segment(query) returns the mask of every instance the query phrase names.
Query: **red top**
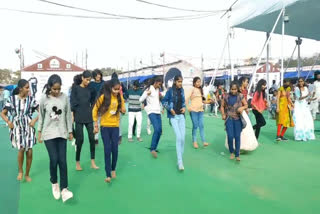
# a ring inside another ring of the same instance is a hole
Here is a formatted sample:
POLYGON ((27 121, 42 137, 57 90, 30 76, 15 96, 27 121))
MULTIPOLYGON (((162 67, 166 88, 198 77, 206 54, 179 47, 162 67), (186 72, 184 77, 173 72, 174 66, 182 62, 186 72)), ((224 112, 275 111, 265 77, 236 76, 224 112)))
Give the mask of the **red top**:
MULTIPOLYGON (((264 99, 262 94, 261 93, 259 97, 259 92, 255 92, 251 103, 253 109, 257 110, 257 111, 261 112, 263 111, 267 108, 265 99, 264 99)), ((263 93, 265 92, 260 92, 263 93)))
POLYGON ((242 89, 241 92, 247 102, 248 90, 246 89, 242 89))

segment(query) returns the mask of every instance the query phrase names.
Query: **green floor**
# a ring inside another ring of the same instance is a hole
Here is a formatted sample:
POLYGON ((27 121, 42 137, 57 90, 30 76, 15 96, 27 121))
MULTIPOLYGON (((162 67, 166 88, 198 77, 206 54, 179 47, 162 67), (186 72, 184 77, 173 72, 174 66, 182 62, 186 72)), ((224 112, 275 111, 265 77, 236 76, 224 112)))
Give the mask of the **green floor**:
MULTIPOLYGON (((44 144, 38 144, 34 149, 34 158, 31 172, 32 182, 19 184, 16 180, 16 152, 10 149, 6 128, 0 128, 1 150, 1 189, 6 191, 0 191, 0 214, 31 214, 108 213, 139 214, 150 213, 154 214, 237 213, 258 213, 265 214, 274 213, 285 214, 318 213, 320 201, 320 140, 305 143, 290 141, 286 143, 274 143, 276 129, 274 120, 268 120, 266 127, 262 129, 260 138, 261 146, 254 152, 243 155, 241 163, 237 163, 228 159, 229 155, 224 146, 225 133, 222 120, 205 115, 205 128, 206 138, 212 144, 207 148, 193 149, 191 145, 191 123, 190 118, 187 114, 186 145, 184 157, 185 171, 179 173, 176 166, 175 135, 168 123, 167 118, 163 117, 163 133, 159 146, 160 153, 157 159, 153 159, 146 148, 150 145, 151 136, 146 135, 146 121, 144 121, 142 135, 144 143, 127 143, 126 139, 127 131, 127 116, 123 117, 122 123, 124 139, 122 144, 119 148, 119 157, 117 169, 117 179, 110 184, 104 182, 105 175, 102 142, 97 148, 96 157, 97 165, 101 167, 98 171, 90 169, 89 150, 89 145, 86 139, 82 154, 82 166, 85 170, 81 172, 75 172, 75 154, 74 147, 68 145, 69 188, 74 192, 74 198, 65 204, 52 198, 49 176, 49 160, 44 144)), ((287 138, 293 139, 293 129, 288 129, 287 138)), ((316 122, 316 128, 320 130, 320 123, 316 122)), ((319 131, 316 138, 320 139, 319 131)))

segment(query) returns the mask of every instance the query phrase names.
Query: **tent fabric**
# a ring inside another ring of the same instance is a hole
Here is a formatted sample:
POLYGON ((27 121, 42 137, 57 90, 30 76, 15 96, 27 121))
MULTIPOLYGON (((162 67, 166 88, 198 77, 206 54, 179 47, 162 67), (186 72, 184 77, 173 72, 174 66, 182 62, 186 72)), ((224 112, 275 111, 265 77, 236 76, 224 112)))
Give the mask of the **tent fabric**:
POLYGON ((145 76, 138 76, 126 78, 126 77, 118 79, 120 80, 118 81, 123 82, 130 81, 128 82, 139 80, 139 83, 141 83, 148 79, 149 79, 155 76, 156 75, 147 75, 145 76))
POLYGON ((9 90, 10 91, 14 90, 17 86, 18 85, 8 85, 4 87, 5 90, 9 90))
MULTIPOLYGON (((300 77, 304 78, 308 77, 308 79, 312 79, 314 77, 314 73, 317 71, 301 71, 300 73, 300 77)), ((294 71, 296 72, 288 72, 284 73, 284 78, 298 78, 298 71, 294 71)))
POLYGON ((146 75, 148 76, 143 76, 139 79, 139 83, 143 83, 144 81, 154 77, 156 75, 146 75))
MULTIPOLYGON (((238 4, 240 5, 234 9, 235 17, 232 21, 232 26, 234 27, 257 31, 271 32, 273 26, 282 8, 282 1, 268 0, 269 1, 261 0, 240 0, 238 4), (250 5, 251 9, 244 10, 244 5, 250 5), (245 13, 242 11, 246 11, 245 13)), ((312 39, 319 41, 320 39, 320 28, 317 27, 317 23, 319 22, 320 18, 320 0, 283 0, 285 6, 285 14, 289 16, 289 22, 285 24, 285 34, 287 35, 312 39)), ((280 34, 282 33, 282 24, 280 20, 275 30, 275 33, 280 34)))

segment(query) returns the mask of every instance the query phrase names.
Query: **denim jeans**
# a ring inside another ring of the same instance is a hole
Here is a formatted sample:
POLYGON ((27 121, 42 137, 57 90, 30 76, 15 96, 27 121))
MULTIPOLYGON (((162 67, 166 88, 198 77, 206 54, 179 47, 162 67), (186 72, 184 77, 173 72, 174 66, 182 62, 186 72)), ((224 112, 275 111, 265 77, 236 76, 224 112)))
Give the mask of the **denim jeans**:
POLYGON ((111 171, 115 171, 118 157, 118 153, 119 133, 119 127, 102 127, 102 125, 100 129, 101 131, 101 136, 103 141, 104 147, 105 168, 107 178, 108 177, 111 177, 111 171), (111 159, 111 153, 112 155, 112 162, 111 159))
POLYGON ((239 157, 240 153, 240 139, 242 128, 242 124, 240 119, 236 120, 228 118, 226 122, 226 129, 228 141, 228 145, 230 153, 234 153, 235 152, 235 156, 238 157, 239 157), (233 140, 235 139, 235 150, 234 152, 233 144, 233 140))
POLYGON ((156 150, 162 133, 162 126, 161 115, 159 114, 152 113, 148 115, 152 125, 154 129, 154 132, 152 138, 151 146, 150 151, 152 151, 156 150))
POLYGON ((178 165, 183 164, 183 159, 182 157, 184 152, 185 138, 185 116, 182 114, 178 115, 176 115, 172 118, 170 120, 176 136, 176 149, 177 155, 178 165))
POLYGON ((206 142, 205 139, 204 131, 203 118, 204 112, 190 112, 193 126, 192 133, 192 138, 193 142, 197 142, 197 130, 199 127, 200 131, 200 134, 202 142, 206 142))
POLYGON ((67 163, 66 150, 67 148, 66 139, 60 138, 53 138, 55 139, 46 140, 45 143, 49 156, 50 162, 50 180, 52 184, 56 184, 58 179, 57 172, 57 168, 59 165, 60 179, 60 189, 63 190, 63 189, 68 187, 67 163))

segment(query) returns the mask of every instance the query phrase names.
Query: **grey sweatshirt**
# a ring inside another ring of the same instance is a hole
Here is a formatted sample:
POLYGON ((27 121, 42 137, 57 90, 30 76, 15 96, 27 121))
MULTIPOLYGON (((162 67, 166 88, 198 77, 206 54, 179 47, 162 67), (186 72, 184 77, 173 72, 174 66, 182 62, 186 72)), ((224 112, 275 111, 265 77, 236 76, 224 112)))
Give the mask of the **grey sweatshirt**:
POLYGON ((42 140, 48 140, 56 138, 62 138, 67 139, 70 132, 72 134, 72 119, 70 105, 68 97, 65 94, 61 93, 60 97, 56 97, 43 95, 40 101, 39 119, 38 124, 38 131, 40 131, 42 135, 42 140))

